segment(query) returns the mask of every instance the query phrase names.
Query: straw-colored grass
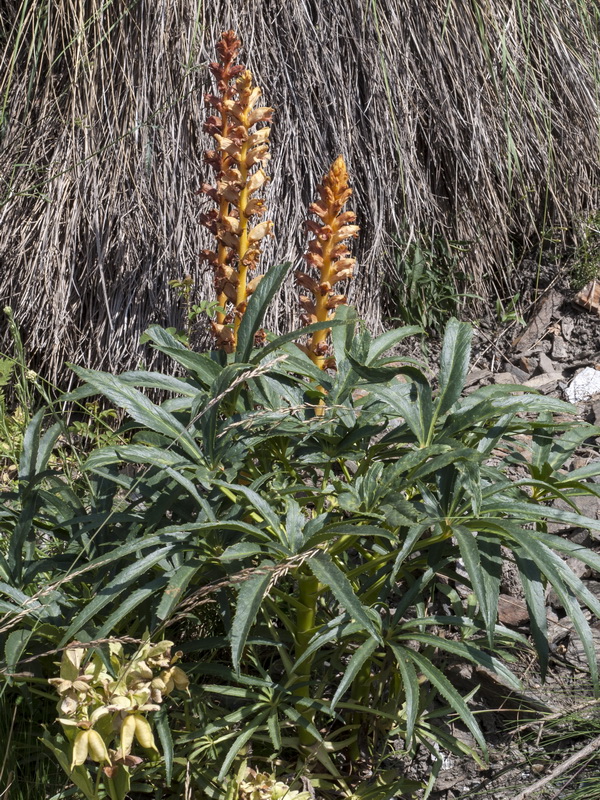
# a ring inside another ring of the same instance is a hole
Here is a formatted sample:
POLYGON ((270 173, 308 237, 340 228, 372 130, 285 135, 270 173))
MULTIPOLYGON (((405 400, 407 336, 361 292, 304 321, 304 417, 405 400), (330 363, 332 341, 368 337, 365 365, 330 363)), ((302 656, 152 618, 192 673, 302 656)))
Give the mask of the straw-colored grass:
MULTIPOLYGON (((319 179, 337 154, 342 152, 353 180, 355 205, 362 232, 357 252, 361 266, 353 292, 365 316, 377 325, 390 236, 401 228, 414 235, 434 227, 450 239, 472 241, 468 264, 475 290, 487 298, 516 291, 519 281, 514 255, 535 246, 552 225, 568 228, 574 218, 598 207, 599 44, 600 10, 594 0, 430 0, 426 4, 399 0, 255 0, 251 3, 191 0, 3 0, 0 19, 0 304, 12 304, 36 366, 53 379, 63 372, 63 359, 105 368, 129 367, 139 359, 138 336, 150 321, 175 324, 181 312, 168 280, 193 274, 197 298, 211 296, 211 275, 198 254, 209 245, 209 234, 197 222, 208 201, 195 193, 209 176, 201 158, 209 139, 202 131, 202 95, 211 85, 207 65, 221 30, 235 28, 247 45, 242 56, 264 91, 264 103, 276 107, 268 205, 278 239, 269 243, 264 263, 291 257, 298 265, 302 250, 301 225, 319 179)), ((270 323, 286 329, 298 311, 291 279, 270 323)))

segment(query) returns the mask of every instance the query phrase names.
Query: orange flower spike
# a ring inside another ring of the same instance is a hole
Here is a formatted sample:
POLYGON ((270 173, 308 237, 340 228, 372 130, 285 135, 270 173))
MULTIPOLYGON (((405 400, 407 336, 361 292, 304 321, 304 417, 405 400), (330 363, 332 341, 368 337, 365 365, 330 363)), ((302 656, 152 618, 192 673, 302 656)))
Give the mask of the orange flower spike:
POLYGON ((256 267, 259 255, 260 242, 266 235, 272 235, 272 221, 261 222, 253 228, 249 227, 250 217, 264 213, 264 202, 250 196, 261 187, 268 178, 261 167, 251 174, 251 168, 258 164, 264 165, 271 156, 268 151, 270 128, 264 127, 253 133, 249 131, 255 123, 261 121, 269 121, 273 110, 266 107, 254 109, 262 90, 254 86, 251 72, 246 70, 238 78, 236 84, 238 95, 238 102, 227 102, 227 109, 238 121, 237 138, 229 140, 220 139, 219 144, 235 159, 240 176, 240 190, 237 205, 238 216, 235 234, 237 238, 238 268, 239 277, 237 286, 236 311, 234 322, 234 332, 236 336, 248 300, 248 270, 256 267))
POLYGON ((220 96, 207 95, 206 101, 220 112, 220 117, 210 116, 203 129, 213 135, 217 143, 217 149, 206 154, 206 159, 215 171, 217 179, 215 187, 205 184, 202 189, 220 207, 201 216, 201 221, 218 239, 217 252, 205 251, 202 256, 214 267, 216 289, 220 305, 224 308, 229 302, 234 306, 231 313, 219 314, 213 328, 218 345, 229 352, 235 349, 238 329, 250 294, 256 289, 260 276, 248 281, 248 271, 257 268, 262 239, 272 234, 272 222, 267 221, 251 226, 252 217, 260 217, 265 211, 264 199, 252 196, 264 186, 268 178, 262 167, 269 158, 269 126, 250 131, 258 123, 270 121, 274 109, 256 106, 262 91, 253 85, 252 74, 243 66, 232 63, 241 46, 233 31, 223 33, 217 47, 219 62, 210 66, 217 83, 220 96), (233 321, 232 336, 227 325, 233 321))
MULTIPOLYGON (((224 31, 216 47, 218 62, 210 63, 210 69, 217 81, 217 89, 220 96, 207 95, 206 100, 220 114, 208 118, 204 126, 205 131, 215 135, 228 136, 231 127, 225 105, 234 95, 235 91, 230 82, 244 70, 244 65, 235 65, 234 63, 242 44, 233 31, 224 31)), ((228 298, 222 287, 223 282, 222 267, 228 264, 229 260, 228 248, 223 242, 219 241, 212 263, 215 270, 215 281, 219 305, 224 309, 228 298)), ((210 196, 219 206, 215 219, 219 221, 229 214, 231 198, 224 193, 205 184, 201 190, 210 196)), ((213 166, 218 181, 222 179, 232 160, 231 157, 217 151, 210 151, 207 155, 206 161, 213 166)), ((225 320, 225 313, 217 312, 217 324, 222 325, 225 320)))
MULTIPOLYGON (((359 226, 353 224, 356 218, 354 212, 342 212, 343 207, 352 194, 352 190, 349 186, 347 169, 343 158, 340 154, 318 188, 320 200, 309 205, 309 212, 319 217, 320 221, 308 220, 307 227, 316 236, 309 244, 305 260, 320 273, 316 281, 305 273, 297 272, 296 278, 299 285, 310 290, 314 297, 314 302, 305 296, 301 299, 304 310, 303 321, 306 325, 315 321, 324 322, 334 318, 336 306, 346 302, 346 296, 333 293, 332 288, 337 283, 352 277, 355 260, 349 256, 349 250, 343 242, 347 239, 359 235, 359 226)), ((323 329, 314 333, 308 346, 308 353, 315 364, 322 369, 326 367, 328 350, 327 339, 331 329, 323 329)))

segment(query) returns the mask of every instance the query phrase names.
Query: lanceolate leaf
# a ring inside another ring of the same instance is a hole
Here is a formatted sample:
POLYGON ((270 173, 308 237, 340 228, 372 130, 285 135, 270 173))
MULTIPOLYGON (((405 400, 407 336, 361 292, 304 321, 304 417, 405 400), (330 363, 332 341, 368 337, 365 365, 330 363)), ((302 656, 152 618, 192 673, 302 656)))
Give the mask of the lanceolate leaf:
POLYGON ((440 416, 450 409, 462 393, 469 363, 472 334, 472 327, 466 323, 462 323, 455 319, 451 319, 446 328, 443 342, 440 365, 439 382, 439 391, 437 401, 436 416, 440 416))
POLYGON ((539 660, 541 677, 545 678, 547 672, 549 657, 549 649, 545 594, 545 588, 540 570, 536 563, 518 548, 514 548, 513 553, 519 570, 521 582, 530 618, 530 630, 539 660))
POLYGON ((368 353, 367 361, 368 365, 375 361, 386 352, 405 338, 424 333, 423 329, 419 326, 406 326, 401 328, 391 330, 384 333, 371 342, 368 353))
MULTIPOLYGON (((123 569, 114 579, 101 588, 100 592, 79 613, 68 628, 60 643, 60 647, 75 637, 88 622, 101 610, 110 603, 115 601, 125 590, 129 589, 134 581, 173 551, 176 546, 174 543, 162 547, 123 569)), ((142 543, 138 543, 138 548, 143 547, 142 543)))
POLYGON ((257 288, 250 298, 239 328, 235 356, 235 362, 247 362, 250 358, 254 342, 254 337, 263 322, 264 316, 273 298, 283 282, 291 266, 290 261, 271 267, 261 280, 257 288))
POLYGON ((259 575, 246 579, 241 585, 237 598, 237 605, 231 631, 231 642, 232 660, 235 671, 239 671, 242 652, 261 605, 265 593, 271 579, 271 572, 264 575, 259 575))
POLYGON ((477 723, 473 714, 462 697, 440 670, 436 667, 422 654, 407 648, 402 648, 404 653, 415 665, 439 692, 440 694, 457 714, 471 732, 483 752, 487 753, 487 746, 483 735, 477 723))
POLYGON ((418 677, 413 663, 405 653, 405 648, 394 644, 390 642, 389 646, 395 656, 397 665, 401 674, 402 678, 405 697, 406 719, 406 735, 407 747, 412 747, 415 725, 418 717, 420 696, 418 677))
POLYGON ((201 454, 196 444, 185 427, 171 414, 153 403, 143 394, 130 385, 122 381, 116 376, 106 373, 97 372, 80 367, 72 366, 72 368, 79 377, 89 383, 101 394, 105 396, 118 407, 123 408, 137 422, 159 433, 164 434, 177 443, 195 460, 200 458, 201 454))
POLYGON ((378 644, 375 639, 369 639, 361 645, 352 656, 349 661, 343 676, 339 682, 337 689, 331 701, 330 707, 332 711, 337 703, 342 697, 347 688, 351 685, 359 671, 366 661, 370 659, 378 644))
POLYGON ((353 618, 362 623, 364 627, 377 642, 382 643, 381 638, 375 628, 364 607, 354 592, 352 586, 344 574, 333 562, 330 556, 325 553, 319 553, 308 560, 308 565, 317 579, 329 587, 339 603, 353 618))
POLYGON ((165 764, 165 775, 166 785, 169 787, 171 783, 174 753, 174 747, 167 706, 163 703, 159 711, 155 714, 154 719, 155 726, 161 743, 165 764))
POLYGON ((252 723, 245 727, 240 734, 235 740, 228 752, 223 762, 217 780, 222 781, 226 777, 237 755, 244 746, 261 727, 265 724, 266 720, 270 713, 270 708, 256 715, 252 723))

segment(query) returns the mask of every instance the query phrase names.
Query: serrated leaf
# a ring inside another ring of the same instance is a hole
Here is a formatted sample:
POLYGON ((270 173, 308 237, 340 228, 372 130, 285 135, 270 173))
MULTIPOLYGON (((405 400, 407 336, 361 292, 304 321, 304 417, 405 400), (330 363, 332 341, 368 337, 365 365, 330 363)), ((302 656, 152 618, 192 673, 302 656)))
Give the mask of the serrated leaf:
POLYGON ((441 352, 439 379, 439 389, 436 406, 436 416, 440 416, 450 409, 462 393, 469 364, 472 334, 472 329, 470 325, 451 318, 446 327, 441 352))
POLYGON ((405 648, 392 643, 388 643, 390 648, 394 654, 398 668, 401 674, 405 694, 406 716, 406 743, 408 748, 412 747, 415 726, 418 716, 420 697, 420 692, 417 674, 412 662, 404 652, 405 648))
POLYGON ((123 409, 137 422, 157 432, 165 435, 181 446, 194 461, 201 459, 201 453, 187 429, 171 414, 153 403, 143 394, 114 375, 94 371, 71 365, 74 372, 83 380, 90 384, 101 394, 105 396, 118 407, 123 409))
POLYGON ((273 298, 281 286, 291 267, 291 262, 286 262, 271 267, 263 277, 249 300, 238 330, 235 362, 247 362, 251 355, 254 343, 254 337, 263 321, 266 312, 273 298))
POLYGON ((330 705, 331 710, 333 711, 337 703, 341 698, 346 690, 352 683, 363 665, 372 655, 378 645, 377 641, 373 639, 369 639, 361 645, 352 656, 349 661, 332 699, 330 705))
POLYGON ((415 665, 438 691, 471 732, 483 752, 487 754, 487 744, 473 714, 462 697, 440 670, 436 667, 422 654, 404 647, 405 654, 413 661, 415 665))
POLYGON ((269 572, 265 575, 258 575, 246 579, 242 584, 238 593, 236 609, 230 635, 232 658, 235 671, 239 672, 241 659, 246 642, 259 610, 271 578, 271 573, 269 572))
POLYGON ((153 717, 154 723, 161 745, 165 763, 165 780, 168 788, 171 784, 173 765, 174 751, 173 739, 169 720, 167 707, 164 703, 160 709, 153 717))
MULTIPOLYGON (((139 577, 172 552, 175 546, 175 543, 166 545, 138 560, 124 569, 106 585, 102 589, 76 616, 68 628, 61 641, 60 646, 64 645, 76 636, 83 627, 100 611, 107 605, 117 599, 139 577)), ((137 549, 141 549, 145 544, 140 542, 137 549)))
POLYGON ((323 552, 315 555, 307 562, 310 569, 318 580, 330 588, 337 601, 355 619, 362 623, 364 627, 377 642, 382 644, 381 638, 368 615, 366 610, 354 592, 351 584, 343 573, 333 562, 330 556, 323 552))

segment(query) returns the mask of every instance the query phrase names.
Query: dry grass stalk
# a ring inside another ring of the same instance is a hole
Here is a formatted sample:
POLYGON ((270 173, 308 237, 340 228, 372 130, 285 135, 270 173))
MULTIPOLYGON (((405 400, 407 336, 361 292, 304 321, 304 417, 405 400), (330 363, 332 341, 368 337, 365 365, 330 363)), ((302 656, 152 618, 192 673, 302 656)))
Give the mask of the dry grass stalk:
MULTIPOLYGON (((213 297, 213 272, 198 264, 198 254, 211 243, 210 235, 198 222, 198 188, 209 177, 201 156, 208 143, 202 129, 202 92, 210 90, 214 45, 225 26, 239 31, 248 47, 251 70, 279 108, 273 139, 275 153, 267 196, 278 238, 264 245, 268 263, 297 258, 304 211, 321 176, 323 157, 343 152, 354 179, 356 208, 363 228, 356 252, 362 266, 349 296, 374 327, 381 323, 380 300, 389 263, 390 235, 403 228, 407 239, 432 228, 451 239, 473 242, 465 264, 478 294, 488 298, 513 296, 526 278, 512 258, 536 245, 552 225, 569 227, 572 219, 598 209, 600 176, 598 156, 600 9, 588 0, 498 0, 484 3, 335 0, 278 4, 274 22, 272 3, 262 0, 251 3, 142 0, 132 2, 4 0, 0 9, 0 306, 11 304, 26 336, 33 368, 49 377, 66 377, 65 360, 106 369, 132 368, 139 360, 138 337, 151 321, 182 327, 180 301, 168 281, 192 273, 197 299, 213 297)), ((267 322, 272 329, 289 330, 296 320, 296 288, 290 281, 267 322)), ((10 348, 7 332, 1 330, 0 350, 10 348)))
POLYGON ((217 345, 230 352, 235 348, 237 333, 248 299, 258 284, 260 275, 248 282, 248 272, 256 269, 259 260, 262 240, 272 234, 273 223, 267 220, 251 226, 251 219, 265 213, 264 199, 255 196, 269 179, 262 167, 270 158, 269 147, 270 128, 265 126, 253 132, 254 125, 271 121, 273 108, 256 106, 262 90, 253 85, 252 73, 241 65, 233 65, 242 44, 232 30, 223 33, 216 47, 220 61, 211 64, 210 69, 217 81, 217 95, 207 94, 204 100, 217 111, 218 116, 210 116, 203 128, 216 139, 218 149, 206 152, 205 159, 215 172, 216 185, 203 184, 202 189, 219 207, 201 215, 201 221, 218 240, 217 251, 204 250, 202 254, 214 269, 217 296, 222 309, 213 325, 217 345), (228 315, 224 309, 228 303, 233 304, 233 311, 228 315))

